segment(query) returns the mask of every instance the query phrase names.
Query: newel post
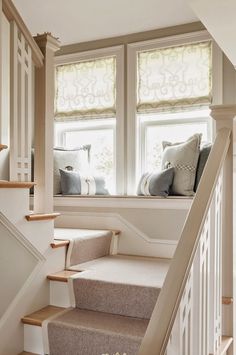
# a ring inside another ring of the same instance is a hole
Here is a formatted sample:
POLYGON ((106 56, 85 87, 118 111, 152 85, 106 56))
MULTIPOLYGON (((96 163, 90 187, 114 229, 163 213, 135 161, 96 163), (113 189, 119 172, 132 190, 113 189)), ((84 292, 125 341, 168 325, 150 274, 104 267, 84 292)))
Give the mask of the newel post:
POLYGON ((54 54, 61 47, 57 39, 53 37, 48 33, 40 35, 36 35, 35 39, 44 56, 44 65, 40 68, 36 68, 35 75, 35 160, 35 180, 36 184, 34 198, 34 212, 49 213, 53 212, 53 159, 54 129, 54 74, 55 70, 54 61, 54 54))
POLYGON ((224 166, 223 171, 223 183, 222 220, 222 293, 224 297, 234 298, 234 303, 230 305, 223 305, 223 327, 222 332, 224 335, 233 336, 234 340, 232 354, 236 353, 236 347, 235 343, 236 335, 236 309, 235 305, 236 299, 236 284, 235 280, 236 264, 236 237, 235 233, 236 219, 235 209, 236 203, 235 177, 236 171, 235 159, 233 154, 234 136, 234 125, 236 114, 236 105, 219 105, 211 107, 211 115, 216 123, 216 132, 225 127, 231 129, 232 132, 231 137, 231 141, 224 166))

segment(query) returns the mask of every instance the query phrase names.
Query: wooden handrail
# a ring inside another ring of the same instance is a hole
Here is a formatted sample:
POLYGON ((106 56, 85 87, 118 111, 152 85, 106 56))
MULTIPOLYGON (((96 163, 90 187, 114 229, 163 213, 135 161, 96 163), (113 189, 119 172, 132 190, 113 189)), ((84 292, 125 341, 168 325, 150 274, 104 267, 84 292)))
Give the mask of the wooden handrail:
POLYGON ((205 167, 198 189, 189 212, 172 262, 169 269, 163 286, 160 293, 151 318, 147 330, 140 348, 139 355, 164 355, 171 333, 172 329, 193 262, 199 243, 202 230, 213 196, 216 185, 227 154, 230 143, 231 130, 227 128, 222 128, 218 133, 205 167))
POLYGON ((21 17, 18 11, 11 0, 2 0, 2 10, 9 21, 15 21, 18 27, 25 38, 26 42, 28 43, 31 48, 32 52, 32 58, 36 66, 39 67, 43 66, 43 63, 44 57, 41 51, 24 22, 21 17))

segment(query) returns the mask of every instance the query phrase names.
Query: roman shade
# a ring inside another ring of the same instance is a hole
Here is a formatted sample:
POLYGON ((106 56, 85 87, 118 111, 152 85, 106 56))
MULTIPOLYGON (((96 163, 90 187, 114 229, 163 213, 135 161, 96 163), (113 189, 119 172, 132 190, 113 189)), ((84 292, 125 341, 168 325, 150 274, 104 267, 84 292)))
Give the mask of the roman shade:
POLYGON ((74 63, 62 65, 58 65, 56 68, 56 85, 55 108, 55 118, 57 121, 86 119, 91 118, 98 118, 115 117, 116 113, 116 59, 115 55, 110 57, 100 58, 92 60, 82 61, 74 63))
POLYGON ((144 51, 138 52, 137 65, 137 112, 142 113, 155 112, 173 108, 206 105, 210 104, 212 100, 212 45, 210 40, 205 42, 196 43, 144 51))

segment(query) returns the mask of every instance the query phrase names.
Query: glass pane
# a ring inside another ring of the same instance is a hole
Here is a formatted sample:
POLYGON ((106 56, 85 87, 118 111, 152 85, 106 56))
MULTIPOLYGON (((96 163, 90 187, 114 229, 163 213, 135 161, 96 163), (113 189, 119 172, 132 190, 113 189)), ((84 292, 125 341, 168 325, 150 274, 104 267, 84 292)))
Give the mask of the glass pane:
POLYGON ((55 114, 56 118, 63 117, 89 118, 94 117, 115 117, 115 107, 116 91, 115 87, 116 81, 116 57, 107 57, 89 61, 84 61, 70 64, 62 65, 56 67, 56 83, 55 114))
POLYGON ((208 135, 208 126, 206 122, 196 122, 192 123, 181 123, 161 125, 151 125, 146 127, 145 134, 145 149, 144 168, 144 172, 153 171, 157 169, 161 169, 162 143, 162 141, 179 142, 185 141, 191 136, 196 133, 202 133, 202 141, 207 141, 208 135))
POLYGON ((65 144, 66 148, 74 148, 82 145, 86 145, 91 144, 91 149, 90 154, 91 160, 89 166, 87 159, 83 162, 83 165, 81 173, 95 175, 104 177, 106 182, 106 186, 110 193, 114 193, 114 185, 115 181, 114 176, 115 172, 114 155, 114 133, 113 129, 91 129, 89 130, 85 130, 66 132, 65 135, 65 144))
POLYGON ((154 112, 160 109, 170 108, 178 106, 184 106, 204 104, 209 104, 211 101, 212 82, 211 77, 211 42, 204 42, 165 48, 161 48, 138 53, 137 64, 137 112, 154 112))

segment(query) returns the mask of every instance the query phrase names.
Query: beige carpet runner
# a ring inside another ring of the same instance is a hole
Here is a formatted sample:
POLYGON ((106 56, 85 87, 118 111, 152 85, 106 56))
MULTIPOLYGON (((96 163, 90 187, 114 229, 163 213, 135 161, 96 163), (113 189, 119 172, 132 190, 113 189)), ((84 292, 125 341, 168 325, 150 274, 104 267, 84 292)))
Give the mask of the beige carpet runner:
POLYGON ((109 255, 108 239, 111 243, 111 234, 99 234, 97 230, 93 245, 92 236, 88 231, 88 244, 77 234, 77 242, 73 244, 73 249, 85 246, 84 250, 72 251, 70 258, 70 269, 82 271, 70 280, 74 294, 75 308, 68 310, 50 321, 47 326, 50 355, 100 355, 107 354, 112 355, 117 353, 131 355, 137 355, 143 337, 159 293, 162 286, 170 263, 168 259, 163 259, 118 255, 109 255), (91 259, 91 255, 96 256, 91 259))
POLYGON ((70 240, 70 242, 67 253, 66 264, 66 268, 70 268, 71 266, 83 263, 87 261, 99 258, 104 256, 109 255, 112 236, 112 232, 105 230, 98 230, 76 229, 56 228, 54 234, 54 238, 58 240, 70 240))

